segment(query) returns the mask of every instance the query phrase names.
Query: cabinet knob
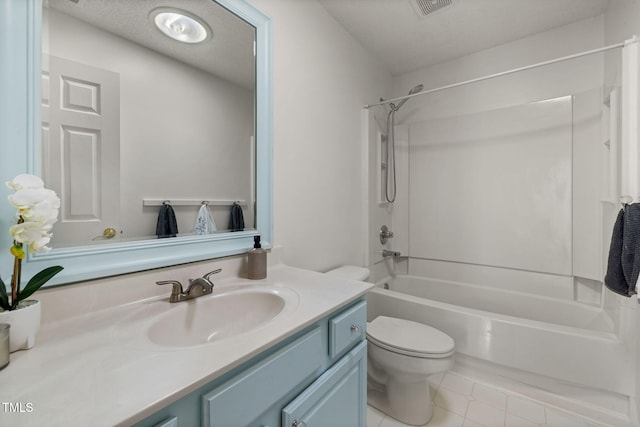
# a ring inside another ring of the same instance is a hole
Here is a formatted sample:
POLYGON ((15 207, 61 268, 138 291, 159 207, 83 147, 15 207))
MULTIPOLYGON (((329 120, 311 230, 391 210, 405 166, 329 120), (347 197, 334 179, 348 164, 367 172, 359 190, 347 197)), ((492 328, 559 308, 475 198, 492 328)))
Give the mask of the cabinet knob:
POLYGON ((355 324, 351 325, 351 331, 358 334, 362 334, 362 329, 359 325, 355 324))
POLYGON ((305 423, 302 421, 294 420, 291 427, 307 427, 306 423, 305 423))

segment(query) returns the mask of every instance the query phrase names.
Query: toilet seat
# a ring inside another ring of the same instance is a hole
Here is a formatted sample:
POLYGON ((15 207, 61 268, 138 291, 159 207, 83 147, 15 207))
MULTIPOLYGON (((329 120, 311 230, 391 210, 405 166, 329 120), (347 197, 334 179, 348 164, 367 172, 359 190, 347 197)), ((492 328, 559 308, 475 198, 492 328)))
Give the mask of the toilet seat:
POLYGON ((396 353, 419 358, 444 358, 453 356, 455 344, 453 339, 445 333, 427 325, 407 320, 384 316, 380 316, 367 324, 367 338, 374 344, 385 349, 396 353))

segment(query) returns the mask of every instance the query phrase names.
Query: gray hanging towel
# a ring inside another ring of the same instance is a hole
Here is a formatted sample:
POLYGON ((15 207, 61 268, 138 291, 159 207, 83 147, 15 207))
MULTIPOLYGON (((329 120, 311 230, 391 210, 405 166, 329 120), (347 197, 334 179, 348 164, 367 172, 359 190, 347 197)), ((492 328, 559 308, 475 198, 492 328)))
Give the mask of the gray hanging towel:
POLYGON ((239 203, 235 202, 231 207, 229 223, 228 229, 231 231, 243 231, 245 226, 244 221, 242 208, 239 203))
POLYGON ((164 202, 160 208, 157 221, 156 232, 157 237, 160 238, 176 237, 178 230, 177 223, 174 211, 172 207, 169 203, 164 202))
POLYGON ((612 291, 624 296, 628 297, 636 293, 635 287, 637 282, 640 271, 640 203, 626 205, 618 214, 613 230, 608 260, 607 272, 605 278, 605 285, 612 291))

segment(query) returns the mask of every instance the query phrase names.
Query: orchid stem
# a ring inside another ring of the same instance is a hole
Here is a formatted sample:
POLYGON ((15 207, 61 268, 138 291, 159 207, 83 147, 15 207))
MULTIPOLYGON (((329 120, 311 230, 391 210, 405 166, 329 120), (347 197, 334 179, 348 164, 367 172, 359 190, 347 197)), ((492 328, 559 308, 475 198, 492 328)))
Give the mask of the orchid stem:
MULTIPOLYGON (((21 280, 21 267, 22 257, 14 254, 14 264, 13 273, 11 281, 11 299, 10 306, 14 308, 17 304, 19 295, 19 288, 21 280)), ((14 240, 14 247, 19 248, 22 253, 23 244, 14 240)), ((24 218, 20 215, 17 223, 20 224, 24 223, 24 218)))
POLYGON ((19 286, 21 279, 21 262, 22 260, 18 257, 14 257, 14 266, 11 284, 11 290, 12 294, 11 305, 12 306, 17 303, 18 298, 19 286))

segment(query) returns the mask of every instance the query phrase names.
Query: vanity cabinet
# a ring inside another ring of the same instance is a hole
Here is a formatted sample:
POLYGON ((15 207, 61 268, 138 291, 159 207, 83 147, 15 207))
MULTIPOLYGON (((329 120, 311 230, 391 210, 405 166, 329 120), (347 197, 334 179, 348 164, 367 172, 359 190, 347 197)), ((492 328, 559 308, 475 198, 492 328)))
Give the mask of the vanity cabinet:
POLYGON ((225 375, 202 387, 138 423, 135 427, 188 427, 200 425, 208 427, 352 427, 365 426, 366 416, 366 304, 363 298, 334 312, 290 338, 266 351, 225 375))

